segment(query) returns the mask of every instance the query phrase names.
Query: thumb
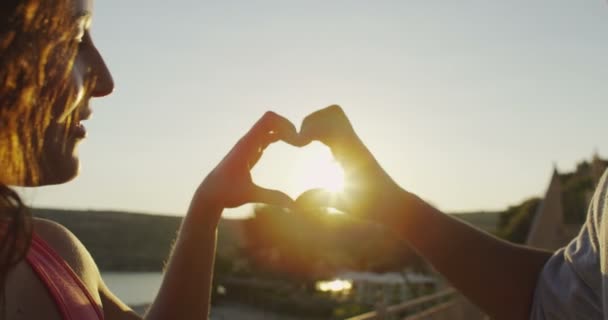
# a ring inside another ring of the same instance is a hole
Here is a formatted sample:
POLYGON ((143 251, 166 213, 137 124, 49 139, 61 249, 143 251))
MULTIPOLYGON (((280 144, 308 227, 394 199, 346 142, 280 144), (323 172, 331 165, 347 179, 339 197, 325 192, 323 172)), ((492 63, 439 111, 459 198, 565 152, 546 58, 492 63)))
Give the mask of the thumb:
POLYGON ((292 208, 294 205, 294 200, 286 194, 280 191, 265 188, 254 185, 253 187, 252 198, 250 202, 259 203, 278 206, 286 208, 292 208))
POLYGON ((337 209, 344 212, 347 212, 347 207, 342 195, 338 193, 330 192, 326 190, 322 189, 312 189, 305 192, 298 197, 295 202, 295 207, 301 209, 310 210, 308 209, 328 208, 332 208, 337 209))

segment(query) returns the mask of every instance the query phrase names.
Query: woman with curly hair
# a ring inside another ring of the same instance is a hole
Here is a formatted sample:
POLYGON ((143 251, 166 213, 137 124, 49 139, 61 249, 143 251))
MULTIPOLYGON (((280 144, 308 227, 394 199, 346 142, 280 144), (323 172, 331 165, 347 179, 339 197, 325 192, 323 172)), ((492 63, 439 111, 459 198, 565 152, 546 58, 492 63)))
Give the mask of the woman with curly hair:
MULTIPOLYGON (((18 195, 9 186, 41 186, 68 182, 77 175, 79 167, 77 145, 87 136, 83 123, 92 113, 90 99, 109 95, 114 89, 113 79, 91 37, 92 0, 3 0, 0 6, 0 171, 0 214, 3 220, 0 247, 0 287, 3 307, 0 317, 7 319, 91 319, 128 320, 141 318, 114 296, 104 284, 94 261, 86 249, 70 231, 55 222, 31 217, 18 195)), ((267 145, 280 139, 296 144, 297 134, 292 124, 274 113, 267 113, 238 143, 214 170, 203 181, 195 192, 171 255, 161 288, 145 319, 207 319, 218 222, 223 209, 253 202, 290 206, 294 202, 282 192, 260 188, 253 184, 249 171, 267 145)))
MULTIPOLYGON (((604 175, 591 204, 587 221, 578 237, 566 247, 554 253, 507 243, 446 215, 396 184, 378 163, 357 135, 340 106, 332 106, 307 116, 298 133, 292 123, 269 111, 238 142, 213 171, 206 176, 194 193, 167 265, 160 291, 144 319, 207 319, 218 223, 223 210, 253 202, 296 208, 334 207, 357 217, 379 223, 408 242, 459 290, 495 319, 603 319, 608 305, 606 266, 607 259, 605 214, 608 210, 608 172, 604 175), (320 190, 310 190, 294 201, 282 192, 261 188, 253 183, 250 172, 268 145, 280 140, 299 147, 315 139, 327 145, 344 168, 346 183, 344 193, 336 195, 320 190)), ((31 218, 19 197, 9 186, 37 186, 65 183, 77 176, 79 165, 77 146, 87 135, 82 122, 91 116, 90 99, 109 95, 115 87, 112 78, 91 38, 92 0, 4 0, 0 5, 0 238, 0 293, 2 297, 1 317, 7 319, 91 319, 126 320, 141 319, 108 290, 89 252, 70 231, 55 222, 31 218)))

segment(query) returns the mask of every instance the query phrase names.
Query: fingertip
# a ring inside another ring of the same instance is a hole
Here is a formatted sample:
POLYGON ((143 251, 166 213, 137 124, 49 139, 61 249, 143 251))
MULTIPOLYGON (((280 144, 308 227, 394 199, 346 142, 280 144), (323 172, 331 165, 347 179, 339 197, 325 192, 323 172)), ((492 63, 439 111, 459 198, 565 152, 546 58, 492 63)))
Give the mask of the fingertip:
POLYGON ((328 203, 330 199, 328 192, 322 189, 314 189, 306 191, 296 198, 295 203, 297 207, 301 208, 312 207, 316 207, 330 204, 328 203))
POLYGON ((293 146, 300 147, 304 145, 303 143, 302 145, 302 137, 301 137, 294 128, 294 131, 290 131, 288 135, 283 139, 284 141, 285 142, 293 146))
POLYGON ((280 192, 275 193, 272 198, 273 199, 269 199, 270 204, 276 205, 281 207, 290 209, 295 207, 295 201, 290 197, 280 192))
POLYGON ((292 145, 298 147, 303 147, 311 143, 312 141, 312 139, 298 135, 298 137, 294 139, 292 145))
POLYGON ((291 208, 295 207, 295 201, 291 197, 284 193, 280 191, 267 189, 255 186, 255 189, 253 202, 261 203, 278 206, 285 208, 291 208))
POLYGON ((317 131, 313 128, 313 124, 308 122, 303 122, 300 129, 299 134, 299 138, 300 142, 302 145, 306 145, 313 141, 317 139, 318 133, 314 132, 317 131))

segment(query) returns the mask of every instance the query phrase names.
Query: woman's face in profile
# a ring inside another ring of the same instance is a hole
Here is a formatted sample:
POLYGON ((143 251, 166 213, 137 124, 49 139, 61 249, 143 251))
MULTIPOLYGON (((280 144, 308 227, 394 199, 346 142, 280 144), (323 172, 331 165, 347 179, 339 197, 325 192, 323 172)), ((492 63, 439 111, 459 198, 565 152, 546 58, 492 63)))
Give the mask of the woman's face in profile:
MULTIPOLYGON (((43 172, 39 185, 57 184, 69 181, 77 175, 79 167, 79 161, 76 148, 79 142, 86 137, 86 130, 82 122, 90 117, 92 112, 89 102, 91 98, 105 96, 111 93, 114 88, 113 79, 100 54, 94 44, 90 32, 93 13, 93 0, 71 0, 73 12, 69 13, 76 17, 75 31, 70 35, 76 43, 77 53, 66 84, 61 85, 62 91, 52 108, 54 116, 44 135, 43 152, 41 156, 41 165, 43 172)), ((69 59, 57 59, 49 62, 49 69, 56 68, 61 71, 67 70, 71 67, 69 59)))

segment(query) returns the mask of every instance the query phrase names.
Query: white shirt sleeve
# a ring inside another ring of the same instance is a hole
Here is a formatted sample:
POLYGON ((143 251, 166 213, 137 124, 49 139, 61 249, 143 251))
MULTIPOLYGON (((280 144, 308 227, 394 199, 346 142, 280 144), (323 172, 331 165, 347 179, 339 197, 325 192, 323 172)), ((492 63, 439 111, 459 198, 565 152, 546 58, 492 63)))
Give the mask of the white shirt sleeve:
POLYGON ((607 303, 604 291, 608 283, 606 272, 607 253, 605 231, 607 226, 603 218, 606 211, 607 184, 607 174, 604 175, 597 188, 593 199, 589 207, 587 219, 578 236, 565 247, 557 251, 548 261, 540 274, 535 292, 530 319, 536 320, 555 319, 589 319, 608 320, 608 317, 604 316, 607 303))

